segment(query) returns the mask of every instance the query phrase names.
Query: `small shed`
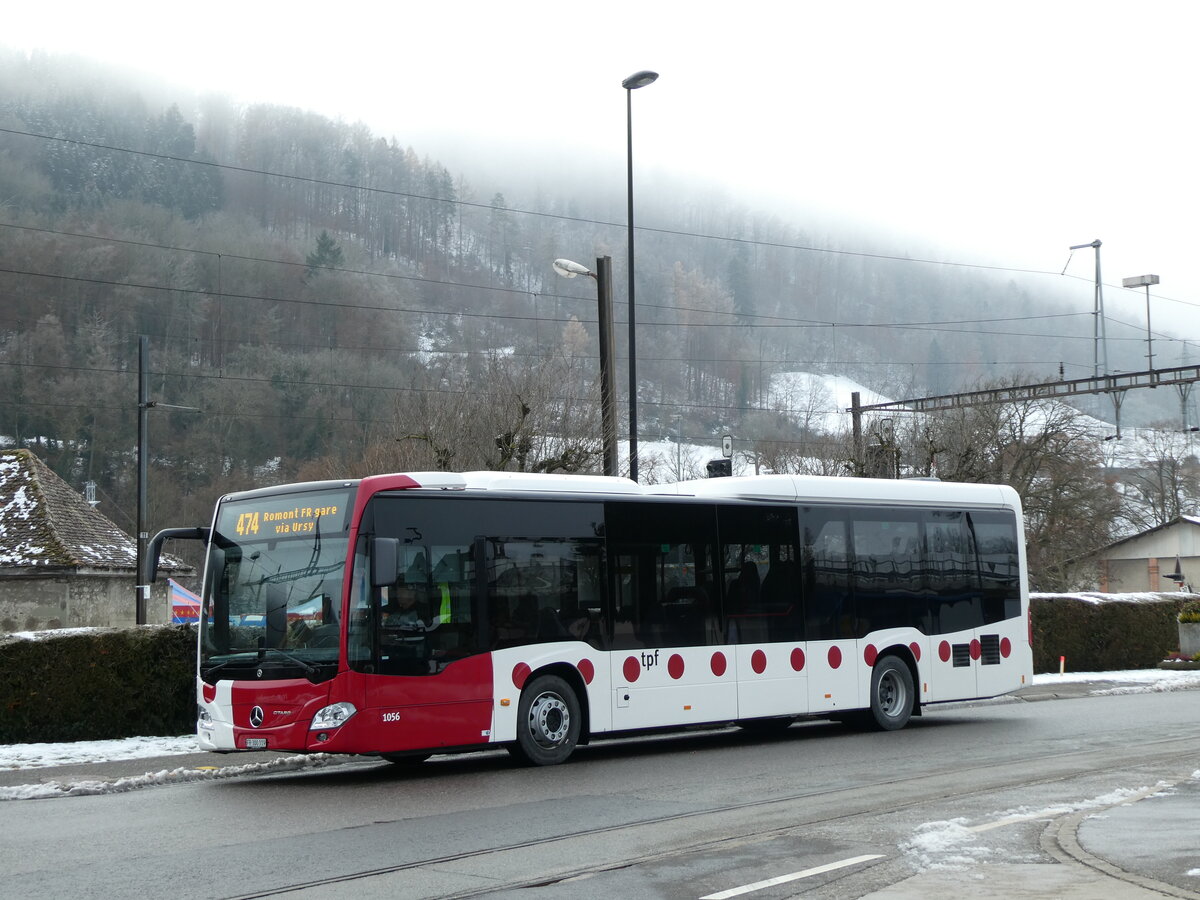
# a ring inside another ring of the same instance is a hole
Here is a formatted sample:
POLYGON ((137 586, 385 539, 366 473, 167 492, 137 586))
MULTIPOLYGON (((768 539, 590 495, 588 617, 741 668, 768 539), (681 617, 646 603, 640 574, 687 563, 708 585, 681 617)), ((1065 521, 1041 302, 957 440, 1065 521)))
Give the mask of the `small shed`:
POLYGON ((1114 542, 1093 554, 1098 574, 1098 590, 1108 593, 1150 592, 1182 590, 1200 586, 1200 517, 1180 516, 1164 524, 1114 542))
MULTIPOLYGON (((0 633, 70 627, 131 625, 136 623, 136 542, 94 507, 28 449, 0 449, 0 633)), ((148 623, 171 622, 171 601, 167 580, 154 584, 147 608, 148 623)), ((166 556, 159 570, 176 578, 194 574, 194 569, 166 556)))

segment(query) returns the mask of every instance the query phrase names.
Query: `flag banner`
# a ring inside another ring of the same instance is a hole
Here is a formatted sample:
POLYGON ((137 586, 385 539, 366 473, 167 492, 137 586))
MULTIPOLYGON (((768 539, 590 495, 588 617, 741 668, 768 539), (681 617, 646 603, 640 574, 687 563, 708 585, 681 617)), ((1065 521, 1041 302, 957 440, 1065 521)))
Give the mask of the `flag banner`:
POLYGON ((168 578, 171 598, 171 624, 179 624, 198 623, 200 615, 201 602, 198 596, 172 579, 168 578))

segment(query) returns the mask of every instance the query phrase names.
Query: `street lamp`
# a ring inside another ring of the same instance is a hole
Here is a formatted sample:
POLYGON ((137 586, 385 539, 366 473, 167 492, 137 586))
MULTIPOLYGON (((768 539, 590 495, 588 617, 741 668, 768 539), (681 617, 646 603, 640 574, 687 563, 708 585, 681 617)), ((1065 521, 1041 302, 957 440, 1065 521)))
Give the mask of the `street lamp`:
POLYGON ((615 389, 612 365, 613 347, 611 256, 597 257, 595 273, 576 262, 562 258, 554 260, 553 267, 558 274, 570 279, 583 274, 596 280, 598 296, 598 329, 600 352, 600 381, 602 425, 603 473, 609 476, 618 475, 618 465, 614 403, 615 389))
POLYGON ((627 162, 628 184, 628 324, 629 368, 629 477, 636 482, 638 477, 637 466, 637 393, 636 370, 634 232, 633 181, 632 122, 632 91, 653 83, 659 77, 657 72, 643 70, 634 73, 623 80, 622 85, 627 91, 627 162))
POLYGON ((1161 283, 1158 275, 1149 274, 1122 279, 1123 288, 1134 288, 1144 286, 1146 295, 1147 329, 1147 368, 1152 374, 1154 369, 1153 362, 1149 287, 1161 283))

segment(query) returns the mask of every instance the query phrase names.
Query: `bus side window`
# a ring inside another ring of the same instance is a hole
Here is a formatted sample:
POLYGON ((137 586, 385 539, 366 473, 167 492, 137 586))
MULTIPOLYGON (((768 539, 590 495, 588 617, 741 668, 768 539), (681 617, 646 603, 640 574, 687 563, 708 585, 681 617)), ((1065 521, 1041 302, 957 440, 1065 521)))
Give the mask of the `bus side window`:
POLYGON ((988 624, 1019 616, 1021 611, 1019 554, 1021 537, 1017 532, 1015 516, 1010 513, 985 511, 970 513, 971 526, 975 536, 979 571, 983 598, 983 621, 988 624))
POLYGON ((580 640, 600 648, 604 643, 607 630, 604 623, 600 573, 602 548, 599 541, 556 539, 537 540, 488 538, 492 555, 489 560, 488 616, 493 648, 537 642, 580 640))
POLYGON ((927 633, 951 633, 971 630, 983 624, 980 587, 971 535, 966 526, 966 513, 940 510, 926 513, 926 581, 933 604, 921 629, 927 633))
POLYGON ((605 528, 610 541, 609 594, 614 607, 613 649, 704 645, 718 641, 717 579, 721 577, 716 552, 716 506, 705 503, 681 505, 669 503, 614 500, 605 504, 605 528))

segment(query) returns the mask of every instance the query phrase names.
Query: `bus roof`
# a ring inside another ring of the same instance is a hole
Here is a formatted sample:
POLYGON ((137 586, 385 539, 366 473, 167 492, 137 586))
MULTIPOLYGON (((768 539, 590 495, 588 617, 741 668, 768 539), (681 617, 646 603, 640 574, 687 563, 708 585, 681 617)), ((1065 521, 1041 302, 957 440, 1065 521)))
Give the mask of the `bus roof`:
POLYGON ((680 482, 675 484, 646 486, 646 493, 715 498, 733 498, 753 500, 872 502, 927 505, 1002 506, 1020 510, 1019 495, 1008 485, 944 482, 933 479, 885 479, 800 475, 757 475, 713 478, 680 482))
POLYGON ((409 472, 399 484, 397 476, 377 476, 363 480, 373 490, 401 487, 412 489, 571 493, 585 495, 687 496, 700 498, 803 502, 807 501, 876 502, 929 505, 1003 506, 1020 510, 1020 500, 1015 490, 1005 485, 945 482, 929 479, 873 479, 826 476, 787 475, 763 475, 722 477, 685 481, 673 484, 640 485, 626 478, 594 475, 552 474, 488 471, 465 472, 409 472))

